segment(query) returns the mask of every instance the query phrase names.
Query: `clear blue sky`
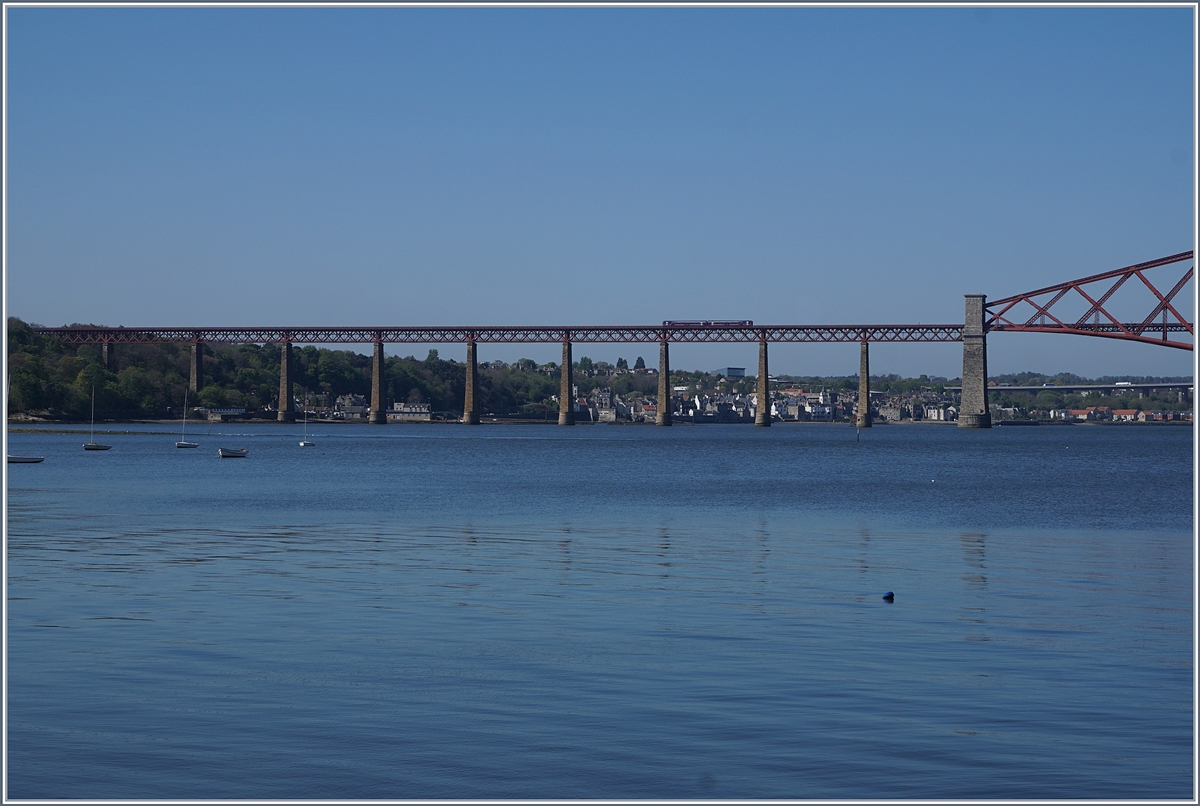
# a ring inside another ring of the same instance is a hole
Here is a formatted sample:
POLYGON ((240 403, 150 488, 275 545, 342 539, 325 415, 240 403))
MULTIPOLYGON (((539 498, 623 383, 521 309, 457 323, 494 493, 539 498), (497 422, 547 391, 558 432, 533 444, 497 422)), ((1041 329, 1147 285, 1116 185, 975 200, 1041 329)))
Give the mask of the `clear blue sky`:
MULTIPOLYGON (((669 319, 746 318, 762 323, 961 323, 964 292, 995 298, 1194 248, 1193 18, 1191 8, 820 9, 7 8, 7 313, 44 324, 171 325, 644 324, 669 319)), ((989 341, 990 370, 1126 374, 1191 374, 1192 353, 1090 338, 995 334, 989 341)), ((962 368, 959 345, 880 345, 873 348, 873 372, 956 376, 962 368)), ((773 372, 856 374, 857 346, 774 346, 773 372)), ((755 364, 753 345, 678 345, 672 363, 685 368, 755 364)), ((606 360, 658 357, 654 345, 577 345, 576 354, 606 360)), ((483 346, 479 358, 558 360, 556 346, 483 346)), ((463 347, 444 345, 442 356, 461 358, 463 347)))

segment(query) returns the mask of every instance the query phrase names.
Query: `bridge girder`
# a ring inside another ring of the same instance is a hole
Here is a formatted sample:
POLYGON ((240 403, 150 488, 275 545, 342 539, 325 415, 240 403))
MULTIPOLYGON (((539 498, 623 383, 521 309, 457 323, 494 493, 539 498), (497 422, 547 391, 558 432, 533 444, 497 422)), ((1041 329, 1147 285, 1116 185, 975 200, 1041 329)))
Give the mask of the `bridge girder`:
POLYGON ((87 327, 37 328, 38 332, 71 344, 227 343, 232 344, 280 344, 286 341, 299 344, 430 343, 560 343, 566 340, 578 343, 643 343, 674 342, 717 343, 730 342, 855 343, 864 341, 881 342, 961 342, 962 325, 804 325, 620 326, 484 327, 382 327, 360 328, 315 327, 185 328, 113 328, 87 327))
POLYGON ((988 332, 1034 332, 1082 335, 1133 341, 1193 351, 1193 343, 1168 338, 1170 333, 1186 333, 1194 337, 1194 323, 1188 321, 1175 306, 1174 299, 1194 276, 1194 265, 1187 267, 1173 287, 1164 294, 1144 275, 1148 270, 1193 260, 1193 250, 996 300, 987 304, 985 326, 988 332), (1106 309, 1114 295, 1132 278, 1137 278, 1157 301, 1146 316, 1136 322, 1122 322, 1106 309), (1072 296, 1072 291, 1088 304, 1081 316, 1054 312, 1054 307, 1072 296), (1102 284, 1113 281, 1105 288, 1102 284))

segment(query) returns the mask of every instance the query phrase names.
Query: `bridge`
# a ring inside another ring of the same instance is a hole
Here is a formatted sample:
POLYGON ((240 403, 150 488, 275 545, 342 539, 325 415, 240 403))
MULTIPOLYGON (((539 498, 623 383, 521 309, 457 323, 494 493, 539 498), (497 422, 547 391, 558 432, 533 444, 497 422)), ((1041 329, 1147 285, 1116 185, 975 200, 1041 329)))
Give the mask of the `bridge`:
MULTIPOLYGON (((984 294, 966 294, 964 324, 870 325, 757 325, 749 321, 669 321, 647 326, 443 327, 257 327, 139 328, 79 326, 35 329, 69 344, 100 344, 104 361, 111 368, 117 345, 157 343, 191 343, 190 389, 202 389, 204 345, 209 343, 281 345, 279 421, 296 420, 291 385, 293 344, 373 344, 370 423, 385 424, 384 375, 384 343, 457 343, 466 345, 466 383, 463 423, 479 424, 475 393, 478 380, 477 344, 485 343, 561 343, 563 352, 559 400, 559 425, 574 425, 572 343, 658 343, 660 348, 658 400, 670 400, 669 343, 757 342, 759 346, 756 426, 769 426, 768 343, 860 343, 860 356, 857 425, 871 427, 869 400, 869 345, 873 342, 961 342, 964 346, 959 428, 988 428, 991 424, 987 393, 986 342, 988 333, 1015 332, 1060 333, 1127 340, 1191 351, 1194 343, 1180 340, 1179 333, 1194 337, 1194 325, 1181 314, 1173 301, 1193 277, 1195 265, 1189 265, 1165 294, 1145 274, 1193 260, 1193 251, 1189 251, 988 302, 984 294), (1148 313, 1133 321, 1123 321, 1113 314, 1116 294, 1133 278, 1132 288, 1146 288, 1154 301, 1148 313)), ((669 406, 659 405, 655 424, 671 426, 669 406)))

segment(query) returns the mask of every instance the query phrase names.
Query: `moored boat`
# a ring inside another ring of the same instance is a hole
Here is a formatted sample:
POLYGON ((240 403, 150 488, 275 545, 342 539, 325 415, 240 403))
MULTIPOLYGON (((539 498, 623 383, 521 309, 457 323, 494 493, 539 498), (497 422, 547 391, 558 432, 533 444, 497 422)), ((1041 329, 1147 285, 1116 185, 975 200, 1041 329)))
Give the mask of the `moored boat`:
POLYGON ((183 419, 181 431, 181 440, 175 443, 177 448, 197 448, 199 443, 186 441, 186 428, 187 406, 188 389, 185 386, 185 394, 183 412, 183 419))
POLYGON ((36 456, 7 455, 7 463, 39 463, 44 461, 44 457, 36 456))
POLYGON ((304 406, 304 438, 299 443, 299 447, 314 447, 315 443, 308 440, 307 431, 308 396, 306 391, 304 406))
POLYGON ((95 388, 93 384, 92 390, 91 413, 91 424, 90 429, 89 442, 83 445, 84 451, 103 451, 108 450, 112 447, 94 442, 94 421, 95 399, 95 388))
POLYGON ((243 448, 241 449, 218 448, 218 454, 220 458, 242 458, 246 457, 248 453, 248 449, 243 448))

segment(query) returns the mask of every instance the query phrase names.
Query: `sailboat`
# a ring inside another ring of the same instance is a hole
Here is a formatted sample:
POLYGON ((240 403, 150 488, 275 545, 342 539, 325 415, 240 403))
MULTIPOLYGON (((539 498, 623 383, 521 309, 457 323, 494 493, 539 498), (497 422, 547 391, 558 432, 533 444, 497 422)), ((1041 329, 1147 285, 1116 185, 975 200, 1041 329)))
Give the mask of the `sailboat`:
POLYGON ((304 439, 298 443, 300 447, 314 447, 315 443, 308 441, 307 432, 307 394, 306 397, 304 407, 305 408, 304 417, 304 439))
POLYGON ((94 383, 92 389, 91 418, 91 428, 89 438, 89 442, 83 445, 83 449, 89 451, 94 451, 109 450, 112 446, 99 444, 94 441, 94 414, 95 394, 94 383))
POLYGON ((193 442, 189 442, 185 440, 187 409, 187 399, 188 389, 185 387, 185 398, 183 412, 183 422, 181 432, 181 440, 176 442, 176 448, 197 448, 199 443, 193 442))

